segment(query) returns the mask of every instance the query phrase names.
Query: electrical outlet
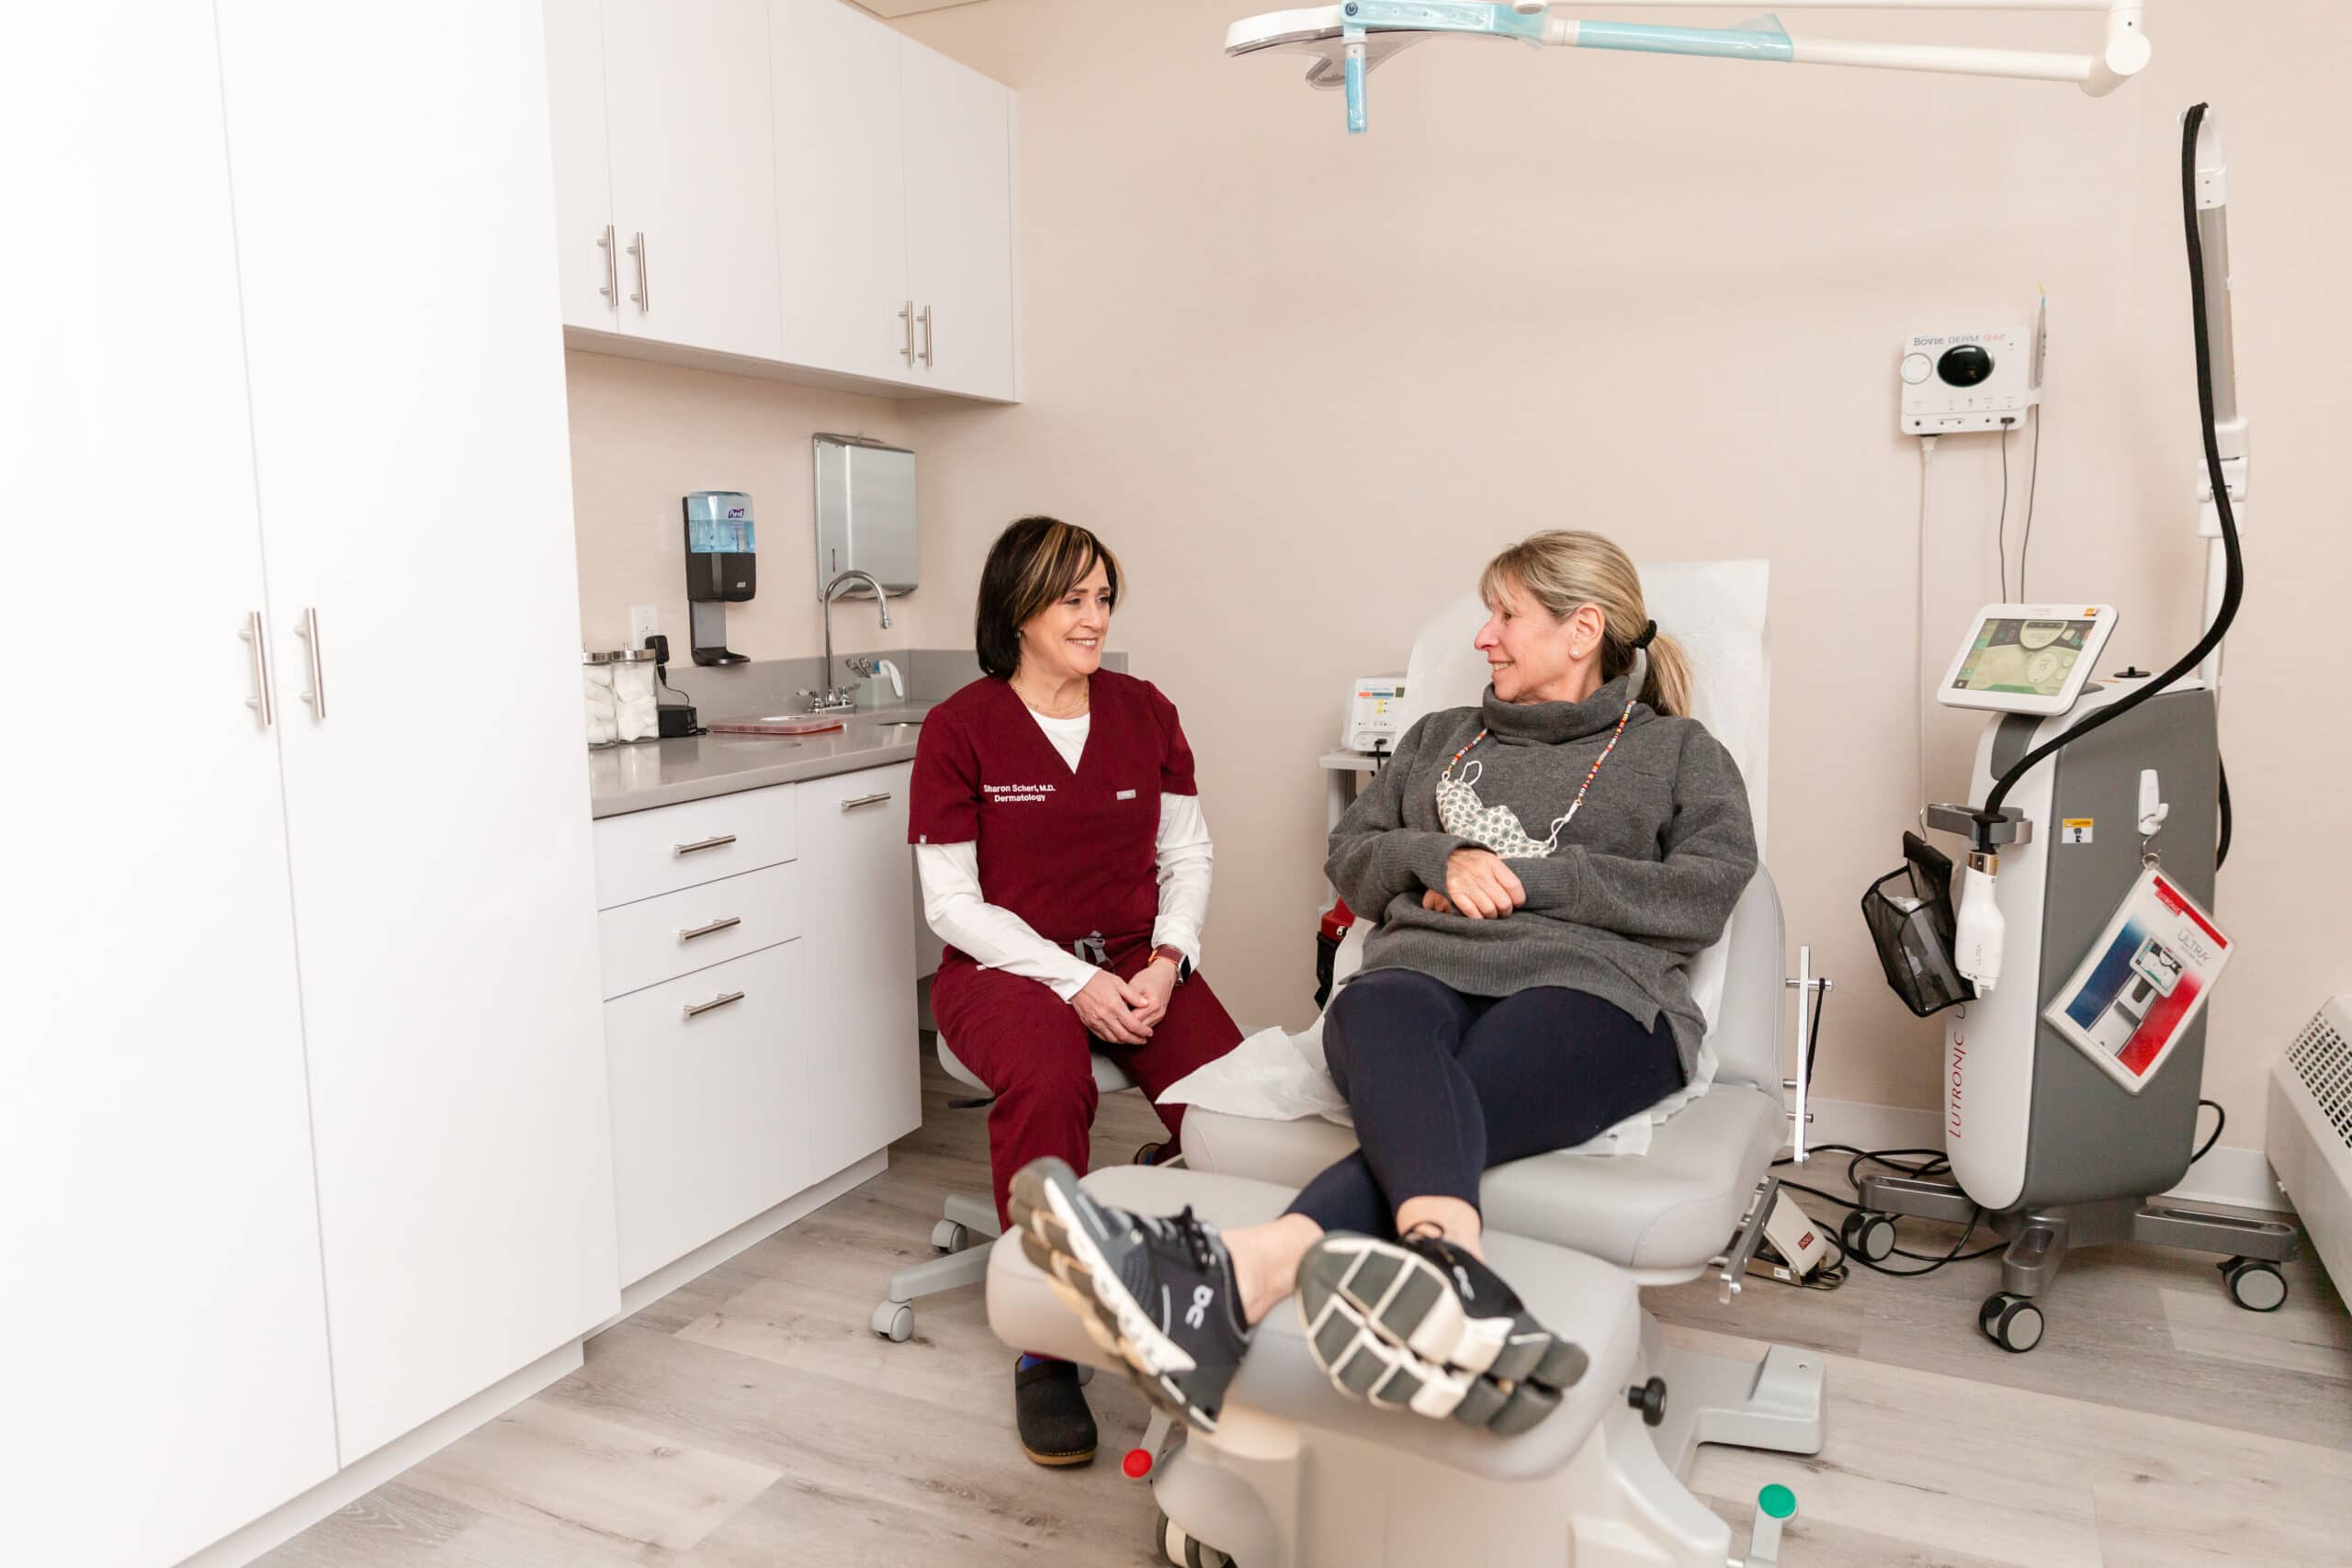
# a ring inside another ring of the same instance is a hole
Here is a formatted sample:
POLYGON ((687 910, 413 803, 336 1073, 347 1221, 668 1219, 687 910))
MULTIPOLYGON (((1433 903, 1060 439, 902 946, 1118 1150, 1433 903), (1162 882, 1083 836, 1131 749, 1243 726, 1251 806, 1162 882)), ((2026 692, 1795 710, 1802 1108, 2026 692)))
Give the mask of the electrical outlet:
POLYGON ((628 647, 633 649, 643 649, 648 638, 660 633, 658 607, 652 604, 634 604, 629 609, 629 638, 628 647))

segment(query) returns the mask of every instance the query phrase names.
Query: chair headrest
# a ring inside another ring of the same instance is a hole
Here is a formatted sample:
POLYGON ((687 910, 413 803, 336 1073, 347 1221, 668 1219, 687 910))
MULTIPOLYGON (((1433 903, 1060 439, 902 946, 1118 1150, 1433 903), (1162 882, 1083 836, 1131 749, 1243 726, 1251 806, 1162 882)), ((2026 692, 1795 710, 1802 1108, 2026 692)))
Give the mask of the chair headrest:
MULTIPOLYGON (((1730 751, 1747 784, 1760 854, 1768 815, 1768 761, 1770 729, 1769 562, 1750 560, 1642 562, 1638 567, 1647 610, 1662 633, 1679 640, 1691 662, 1694 716, 1730 751)), ((1473 591, 1449 603, 1420 626, 1408 659, 1399 732, 1430 711, 1478 704, 1488 682, 1487 664, 1472 642, 1487 612, 1473 591)))

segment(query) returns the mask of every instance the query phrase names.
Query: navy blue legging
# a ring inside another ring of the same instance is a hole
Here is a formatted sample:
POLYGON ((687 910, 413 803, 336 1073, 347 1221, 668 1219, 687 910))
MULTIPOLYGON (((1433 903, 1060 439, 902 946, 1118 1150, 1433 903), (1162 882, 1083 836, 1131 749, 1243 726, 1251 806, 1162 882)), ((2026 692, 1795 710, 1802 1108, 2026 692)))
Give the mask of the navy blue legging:
POLYGON ((1394 1236, 1396 1208, 1413 1197, 1453 1197, 1478 1206, 1480 1173, 1495 1165, 1577 1145, 1679 1090, 1686 1079, 1664 1014, 1646 1032, 1623 1010, 1589 994, 1562 987, 1534 987, 1500 998, 1468 997, 1416 970, 1383 969, 1364 974, 1341 988, 1325 1014, 1323 1037, 1330 1073, 1350 1103, 1361 1147, 1315 1178, 1290 1206, 1329 1230, 1394 1236))

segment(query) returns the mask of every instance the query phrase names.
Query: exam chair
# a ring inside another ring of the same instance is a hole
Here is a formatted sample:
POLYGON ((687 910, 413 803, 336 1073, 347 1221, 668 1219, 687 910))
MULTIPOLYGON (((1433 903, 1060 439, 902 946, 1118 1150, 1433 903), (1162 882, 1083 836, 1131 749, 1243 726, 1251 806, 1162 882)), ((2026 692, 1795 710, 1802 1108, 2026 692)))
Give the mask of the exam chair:
MULTIPOLYGON (((1591 1370, 1546 1421, 1511 1439, 1350 1402, 1316 1368, 1295 1313, 1280 1307, 1261 1324, 1213 1436, 1194 1435, 1151 1468, 1170 1560, 1266 1568, 1329 1564, 1576 1564, 1579 1568, 1721 1568, 1731 1560, 1731 1528, 1683 1484, 1702 1441, 1811 1455, 1823 1444, 1824 1358, 1781 1346, 1752 1360, 1668 1345, 1637 1291, 1718 1273, 1726 1300, 1738 1291, 1775 1193, 1771 1167, 1790 1127, 1782 1099, 1783 928, 1772 879, 1759 869, 1719 942, 1691 966, 1715 1074, 1705 1091, 1653 1131, 1647 1153, 1608 1156, 1549 1154, 1493 1168, 1481 1186, 1490 1260, 1547 1325, 1588 1350, 1591 1370)), ((1652 615, 1690 651, 1702 718, 1739 761, 1762 840, 1767 670, 1762 562, 1649 565, 1642 570, 1652 615)), ((1187 1171, 1109 1168, 1085 1183, 1109 1203, 1156 1213, 1190 1206, 1227 1228, 1274 1218, 1310 1176, 1354 1146, 1349 1130, 1318 1119, 1277 1123, 1195 1109, 1186 1114, 1187 1171)), ((994 1247, 988 1278, 990 1325, 1007 1342, 1101 1366, 1110 1362, 1010 1237, 994 1247)), ((1463 659, 1482 612, 1474 600, 1451 605, 1424 629, 1408 672, 1408 692, 1431 706, 1476 701, 1485 672, 1463 659)), ((1785 1488, 1766 1488, 1745 1562, 1755 1568, 1778 1562, 1779 1523, 1794 1506, 1785 1488)), ((1340 973, 1352 967, 1361 930, 1340 952, 1340 973)))

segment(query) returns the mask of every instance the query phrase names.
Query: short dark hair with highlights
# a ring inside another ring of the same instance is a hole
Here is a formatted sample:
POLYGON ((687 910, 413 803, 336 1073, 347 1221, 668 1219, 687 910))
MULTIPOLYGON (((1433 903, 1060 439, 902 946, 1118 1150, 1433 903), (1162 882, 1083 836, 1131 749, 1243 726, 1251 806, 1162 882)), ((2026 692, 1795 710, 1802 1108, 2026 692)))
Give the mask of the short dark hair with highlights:
POLYGON ((1081 582, 1099 561, 1104 569, 1114 609, 1121 592, 1121 570, 1115 556, 1091 530, 1047 516, 1028 516, 1011 524, 993 543, 983 568, 976 605, 975 641, 981 670, 989 676, 1009 680, 1018 667, 1020 656, 1019 628, 1081 582))

